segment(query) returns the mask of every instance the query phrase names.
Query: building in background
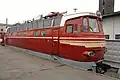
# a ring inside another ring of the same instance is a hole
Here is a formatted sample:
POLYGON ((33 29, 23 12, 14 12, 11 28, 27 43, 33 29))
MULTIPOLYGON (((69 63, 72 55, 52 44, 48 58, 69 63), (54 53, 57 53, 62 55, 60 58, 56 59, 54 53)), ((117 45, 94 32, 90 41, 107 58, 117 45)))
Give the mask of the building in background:
POLYGON ((110 14, 114 12, 114 0, 99 0, 99 10, 102 14, 103 15, 110 14))
POLYGON ((113 40, 120 39, 120 11, 116 12, 114 12, 114 1, 116 0, 99 0, 99 11, 101 12, 103 17, 102 16, 103 29, 106 36, 106 40, 107 39, 113 40))
POLYGON ((0 23, 0 33, 5 32, 6 32, 6 27, 7 29, 6 24, 0 23))
POLYGON ((103 24, 103 29, 106 36, 106 39, 115 40, 116 40, 120 39, 120 10, 119 12, 115 12, 111 14, 105 15, 103 17, 103 22, 102 20, 103 24))
POLYGON ((0 23, 0 33, 6 33, 7 32, 7 28, 12 27, 14 25, 7 24, 7 25, 3 23, 0 23))

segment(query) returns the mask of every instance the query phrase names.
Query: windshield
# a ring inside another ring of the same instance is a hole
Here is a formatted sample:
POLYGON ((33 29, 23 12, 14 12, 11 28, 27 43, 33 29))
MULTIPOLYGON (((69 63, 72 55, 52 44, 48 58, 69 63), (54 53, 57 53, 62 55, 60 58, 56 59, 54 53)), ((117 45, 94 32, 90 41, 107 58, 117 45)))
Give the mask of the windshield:
POLYGON ((97 19, 91 18, 89 18, 89 28, 90 32, 99 32, 98 23, 97 24, 97 19))
POLYGON ((99 25, 99 20, 97 20, 97 18, 90 17, 86 17, 84 18, 83 19, 83 32, 99 32, 99 26, 98 23, 99 25))

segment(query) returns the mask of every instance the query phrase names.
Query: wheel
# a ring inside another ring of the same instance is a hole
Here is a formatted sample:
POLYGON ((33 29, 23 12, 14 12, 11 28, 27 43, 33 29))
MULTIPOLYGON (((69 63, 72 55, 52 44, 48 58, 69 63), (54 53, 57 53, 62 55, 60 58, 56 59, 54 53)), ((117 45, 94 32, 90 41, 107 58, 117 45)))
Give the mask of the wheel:
POLYGON ((101 68, 103 67, 96 67, 96 73, 104 74, 106 72, 101 68))

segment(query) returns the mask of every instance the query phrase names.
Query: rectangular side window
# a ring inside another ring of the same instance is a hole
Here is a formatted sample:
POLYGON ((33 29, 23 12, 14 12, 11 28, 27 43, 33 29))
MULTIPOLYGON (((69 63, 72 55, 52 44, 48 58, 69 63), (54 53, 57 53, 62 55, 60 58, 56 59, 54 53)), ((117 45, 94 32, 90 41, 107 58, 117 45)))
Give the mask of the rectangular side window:
POLYGON ((66 32, 68 33, 72 33, 73 31, 73 25, 72 24, 68 24, 66 27, 66 32))
POLYGON ((44 27, 50 27, 51 25, 51 19, 45 19, 44 22, 44 27))
POLYGON ((55 18, 55 22, 54 26, 60 26, 61 21, 62 17, 63 16, 59 16, 55 18))
POLYGON ((34 21, 33 22, 33 28, 37 28, 38 26, 36 25, 38 25, 36 20, 34 21))
POLYGON ((120 39, 120 34, 116 34, 115 37, 115 39, 120 39))
POLYGON ((34 33, 34 36, 38 36, 39 34, 39 32, 38 31, 34 31, 33 35, 34 33))
POLYGON ((38 25, 39 29, 41 27, 43 27, 43 20, 41 19, 42 20, 38 20, 38 25))
MULTIPOLYGON (((30 23, 28 23, 29 30, 30 29, 32 29, 32 22, 30 23)), ((27 28, 26 27, 26 29, 27 29, 27 28)))

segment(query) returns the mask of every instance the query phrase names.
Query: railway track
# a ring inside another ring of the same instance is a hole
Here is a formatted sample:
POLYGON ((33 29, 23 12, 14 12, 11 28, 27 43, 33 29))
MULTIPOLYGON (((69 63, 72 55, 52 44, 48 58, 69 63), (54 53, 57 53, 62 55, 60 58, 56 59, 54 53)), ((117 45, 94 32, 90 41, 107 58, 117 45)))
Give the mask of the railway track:
POLYGON ((120 69, 119 71, 120 63, 118 62, 108 60, 104 60, 104 63, 112 66, 111 67, 105 74, 106 75, 120 79, 120 69))

